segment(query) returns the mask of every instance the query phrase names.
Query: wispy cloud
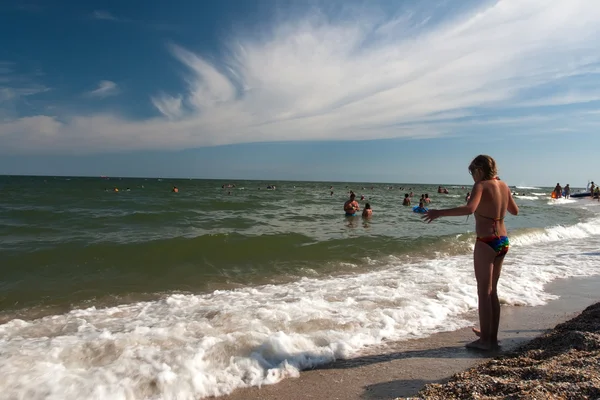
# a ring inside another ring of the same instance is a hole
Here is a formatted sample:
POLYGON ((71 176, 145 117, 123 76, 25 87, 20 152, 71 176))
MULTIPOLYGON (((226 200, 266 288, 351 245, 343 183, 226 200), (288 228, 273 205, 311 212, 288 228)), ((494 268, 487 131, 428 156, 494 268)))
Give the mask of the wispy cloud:
POLYGON ((44 92, 51 90, 44 85, 38 83, 28 74, 20 74, 16 72, 16 64, 8 61, 0 61, 0 104, 9 101, 13 101, 21 97, 29 96, 44 92))
POLYGON ((92 14, 92 18, 99 20, 113 21, 118 22, 127 22, 128 20, 126 19, 117 17, 110 13, 110 12, 102 10, 94 10, 92 14))
POLYGON ((159 95, 151 98, 152 103, 160 113, 171 120, 180 118, 183 114, 183 99, 181 96, 175 97, 162 93, 159 95))
POLYGON ((600 101, 600 91, 589 90, 589 92, 583 92, 573 91, 545 97, 540 99, 525 101, 518 104, 522 107, 532 107, 555 106, 578 104, 600 101))
POLYGON ((44 7, 38 4, 29 3, 29 4, 23 3, 25 4, 21 4, 17 5, 17 9, 21 10, 22 11, 33 13, 38 13, 43 11, 44 7))
POLYGON ((121 23, 129 23, 137 26, 141 28, 145 28, 154 30, 159 31, 179 31, 180 29, 173 25, 165 23, 157 22, 146 21, 142 21, 115 15, 105 10, 96 10, 91 13, 91 18, 96 20, 105 21, 109 21, 121 23))
POLYGON ((0 61, 0 76, 9 74, 9 73, 13 72, 14 65, 12 62, 4 61, 0 61))
POLYGON ((98 83, 98 87, 91 91, 85 93, 87 97, 101 98, 105 98, 111 96, 117 95, 120 91, 119 87, 114 81, 103 80, 98 83))
MULTIPOLYGON (((67 148, 77 147, 86 150, 137 148, 181 148, 246 142, 300 140, 355 140, 400 137, 431 137, 456 134, 473 122, 462 118, 476 111, 481 120, 493 116, 500 125, 503 110, 511 109, 523 101, 523 93, 572 77, 596 81, 599 74, 590 70, 600 65, 600 43, 597 39, 600 16, 600 4, 584 0, 503 0, 484 7, 431 19, 426 15, 408 10, 392 18, 385 18, 371 10, 357 10, 344 18, 333 19, 319 11, 309 13, 299 19, 281 21, 261 35, 238 34, 224 44, 226 57, 210 60, 181 46, 170 45, 171 54, 188 70, 186 90, 180 93, 158 93, 150 99, 157 111, 157 117, 142 121, 134 121, 110 114, 83 117, 73 116, 60 119, 40 116, 35 124, 48 125, 50 134, 38 135, 33 132, 18 136, 31 121, 14 121, 9 125, 0 125, 0 137, 21 138, 42 147, 67 148), (87 135, 79 134, 84 126, 87 135)), ((547 101, 560 94, 551 89, 541 97, 547 101)), ((22 147, 16 139, 6 140, 11 146, 22 147)), ((591 96, 596 94, 583 90, 578 96, 591 96)), ((535 130, 535 123, 526 126, 535 130)))

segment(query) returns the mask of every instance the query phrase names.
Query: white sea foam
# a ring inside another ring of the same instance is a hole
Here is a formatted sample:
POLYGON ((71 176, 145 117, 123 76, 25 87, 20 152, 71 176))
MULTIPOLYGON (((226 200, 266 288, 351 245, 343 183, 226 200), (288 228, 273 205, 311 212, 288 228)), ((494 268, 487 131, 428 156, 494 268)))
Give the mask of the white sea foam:
MULTIPOLYGON (((357 354, 366 346, 384 342, 425 336, 443 330, 453 330, 468 325, 461 315, 477 306, 471 255, 451 256, 439 253, 432 259, 407 262, 407 258, 388 257, 383 266, 371 259, 372 272, 324 279, 304 278, 294 283, 216 292, 205 295, 172 295, 160 301, 145 302, 104 309, 91 308, 31 321, 14 320, 0 326, 0 391, 5 398, 48 399, 192 399, 225 394, 240 387, 275 383, 287 377, 298 376, 301 369, 357 354)), ((555 297, 544 291, 544 284, 557 278, 598 274, 596 253, 600 245, 600 219, 596 218, 571 226, 560 226, 513 235, 499 287, 502 302, 515 305, 540 305, 555 297), (552 241, 552 246, 539 246, 552 241)))
POLYGON ((532 196, 518 195, 514 196, 520 199, 529 200, 536 200, 539 198, 535 196, 532 196))
POLYGON ((549 198, 549 200, 547 204, 551 205, 555 205, 570 204, 575 203, 578 201, 575 199, 571 199, 561 198, 555 199, 549 198))
POLYGON ((516 186, 517 189, 531 189, 529 190, 542 189, 538 187, 526 186, 516 186))
POLYGON ((549 194, 545 193, 532 192, 531 195, 538 196, 546 196, 549 194))

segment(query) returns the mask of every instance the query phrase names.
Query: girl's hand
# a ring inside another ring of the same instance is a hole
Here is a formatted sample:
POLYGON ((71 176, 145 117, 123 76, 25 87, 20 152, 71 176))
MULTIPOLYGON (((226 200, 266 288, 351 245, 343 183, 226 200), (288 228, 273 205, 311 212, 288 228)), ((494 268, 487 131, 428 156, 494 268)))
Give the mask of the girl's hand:
POLYGON ((426 222, 429 223, 438 218, 442 215, 441 214, 439 210, 429 210, 425 212, 421 218, 426 222))

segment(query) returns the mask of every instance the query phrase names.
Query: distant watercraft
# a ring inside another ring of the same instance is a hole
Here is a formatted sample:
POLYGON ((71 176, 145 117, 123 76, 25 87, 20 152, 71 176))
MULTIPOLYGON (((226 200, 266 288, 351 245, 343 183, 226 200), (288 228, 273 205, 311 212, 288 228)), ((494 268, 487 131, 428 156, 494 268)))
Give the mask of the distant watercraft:
POLYGON ((570 194, 570 197, 573 198, 579 198, 592 196, 590 192, 579 192, 577 193, 570 194))

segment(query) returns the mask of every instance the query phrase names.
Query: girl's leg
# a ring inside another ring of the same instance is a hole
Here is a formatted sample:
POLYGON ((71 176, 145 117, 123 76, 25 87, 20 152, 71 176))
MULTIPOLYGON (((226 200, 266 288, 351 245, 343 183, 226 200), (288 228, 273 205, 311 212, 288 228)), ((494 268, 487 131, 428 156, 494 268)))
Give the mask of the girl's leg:
POLYGON ((488 350, 492 348, 495 343, 492 343, 493 314, 492 297, 493 281, 494 261, 496 257, 496 252, 488 245, 482 242, 477 241, 475 245, 474 254, 474 263, 475 275, 477 283, 478 299, 478 307, 480 327, 480 339, 468 344, 467 347, 488 350))
POLYGON ((498 297, 497 290, 497 286, 501 271, 504 259, 504 256, 495 258, 493 265, 492 278, 492 290, 491 294, 492 310, 492 319, 490 335, 490 339, 493 345, 498 344, 498 335, 500 316, 501 310, 500 303, 498 297))

